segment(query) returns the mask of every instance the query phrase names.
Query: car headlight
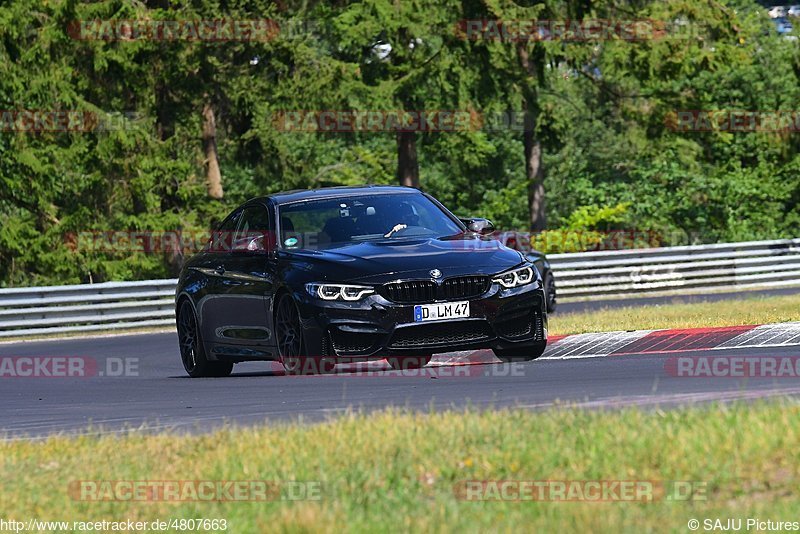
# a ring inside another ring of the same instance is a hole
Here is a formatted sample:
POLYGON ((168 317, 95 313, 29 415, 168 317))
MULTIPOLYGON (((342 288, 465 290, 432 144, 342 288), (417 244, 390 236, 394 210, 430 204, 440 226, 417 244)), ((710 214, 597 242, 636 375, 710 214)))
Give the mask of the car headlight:
POLYGON ((357 301, 366 296, 374 293, 373 287, 354 285, 318 283, 310 283, 306 285, 306 289, 310 295, 328 301, 336 301, 336 300, 353 302, 357 301))
POLYGON ((514 288, 531 283, 535 278, 534 271, 531 266, 526 266, 499 275, 493 279, 493 282, 498 283, 505 288, 514 288))

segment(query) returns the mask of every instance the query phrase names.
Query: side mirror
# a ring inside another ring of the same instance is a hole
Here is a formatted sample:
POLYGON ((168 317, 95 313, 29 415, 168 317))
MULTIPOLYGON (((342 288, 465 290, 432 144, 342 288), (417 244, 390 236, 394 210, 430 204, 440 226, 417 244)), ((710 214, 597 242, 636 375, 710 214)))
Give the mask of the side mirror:
POLYGON ((494 225, 490 220, 483 218, 470 218, 466 219, 460 219, 466 226, 469 231, 483 235, 491 234, 495 229, 494 225))
POLYGON ((264 241, 264 235, 251 235, 236 239, 233 244, 231 250, 234 253, 247 253, 266 252, 266 247, 264 241))

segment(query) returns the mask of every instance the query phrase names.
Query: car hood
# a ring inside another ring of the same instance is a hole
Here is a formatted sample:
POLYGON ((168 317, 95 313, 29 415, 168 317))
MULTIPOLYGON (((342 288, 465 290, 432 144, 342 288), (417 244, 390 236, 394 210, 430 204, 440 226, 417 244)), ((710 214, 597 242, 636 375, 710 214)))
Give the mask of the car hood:
POLYGON ((441 270, 443 278, 468 274, 496 274, 520 264, 523 260, 523 255, 489 238, 465 235, 438 239, 398 239, 344 244, 316 250, 284 251, 292 261, 301 264, 296 266, 312 271, 320 275, 320 280, 339 281, 380 282, 400 278, 431 278, 430 271, 434 269, 441 270))

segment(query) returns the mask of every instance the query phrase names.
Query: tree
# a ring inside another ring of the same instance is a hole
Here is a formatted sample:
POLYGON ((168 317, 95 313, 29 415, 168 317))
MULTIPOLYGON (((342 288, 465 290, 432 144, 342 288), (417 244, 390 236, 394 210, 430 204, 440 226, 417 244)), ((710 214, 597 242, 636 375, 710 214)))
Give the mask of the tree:
MULTIPOLYGON (((337 59, 357 66, 358 78, 352 81, 359 85, 356 93, 360 98, 350 101, 363 110, 378 110, 389 113, 399 111, 399 115, 446 110, 457 110, 466 104, 463 88, 443 77, 444 72, 450 71, 456 62, 465 61, 464 48, 452 34, 453 14, 459 12, 459 3, 452 0, 433 4, 418 0, 399 2, 392 0, 369 0, 364 2, 354 3, 332 13, 335 30, 329 38, 335 43, 333 55, 337 59)), ((401 184, 420 188, 420 174, 417 150, 418 133, 412 129, 398 129, 394 134, 397 155, 396 178, 401 184)))

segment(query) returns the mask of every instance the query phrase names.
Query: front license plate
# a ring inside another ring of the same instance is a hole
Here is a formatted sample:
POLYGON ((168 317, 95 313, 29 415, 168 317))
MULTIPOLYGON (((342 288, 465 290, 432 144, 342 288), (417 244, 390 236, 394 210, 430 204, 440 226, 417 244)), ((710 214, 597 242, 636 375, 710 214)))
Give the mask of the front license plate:
POLYGON ((456 318, 467 318, 470 316, 469 301, 463 301, 461 302, 452 302, 437 304, 419 305, 415 305, 414 310, 414 321, 418 322, 442 320, 456 318))

